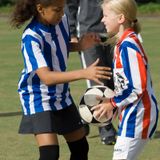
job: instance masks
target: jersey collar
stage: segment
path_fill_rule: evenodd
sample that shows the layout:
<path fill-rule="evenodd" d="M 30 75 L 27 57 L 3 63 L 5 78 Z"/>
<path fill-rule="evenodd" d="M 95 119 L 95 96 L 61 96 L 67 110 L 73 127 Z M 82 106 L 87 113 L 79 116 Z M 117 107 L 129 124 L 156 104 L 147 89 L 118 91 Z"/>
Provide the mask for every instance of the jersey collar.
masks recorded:
<path fill-rule="evenodd" d="M 118 42 L 117 45 L 120 45 L 123 40 L 128 37 L 135 32 L 134 31 L 132 28 L 127 28 L 129 29 L 126 29 Z"/>

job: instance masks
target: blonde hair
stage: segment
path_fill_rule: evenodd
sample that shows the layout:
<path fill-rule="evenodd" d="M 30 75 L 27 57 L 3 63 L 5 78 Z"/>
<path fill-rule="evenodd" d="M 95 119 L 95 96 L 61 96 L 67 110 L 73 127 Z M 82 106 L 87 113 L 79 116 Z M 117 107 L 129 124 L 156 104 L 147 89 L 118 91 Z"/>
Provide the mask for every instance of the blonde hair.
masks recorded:
<path fill-rule="evenodd" d="M 111 10 L 117 14 L 123 14 L 126 19 L 128 23 L 129 27 L 133 28 L 134 32 L 138 34 L 141 30 L 140 24 L 139 23 L 137 19 L 137 5 L 135 1 L 136 0 L 103 0 L 102 5 L 101 3 L 102 8 L 105 4 L 109 4 Z M 114 39 L 115 41 L 115 36 Z"/>

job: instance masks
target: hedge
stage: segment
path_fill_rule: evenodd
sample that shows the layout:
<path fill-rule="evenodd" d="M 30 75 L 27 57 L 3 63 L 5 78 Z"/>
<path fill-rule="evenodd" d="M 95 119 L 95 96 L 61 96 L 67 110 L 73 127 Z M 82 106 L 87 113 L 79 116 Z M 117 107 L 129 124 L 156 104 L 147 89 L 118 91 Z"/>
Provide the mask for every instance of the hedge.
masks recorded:
<path fill-rule="evenodd" d="M 0 0 L 0 6 L 11 5 L 12 5 L 17 1 L 15 0 Z M 141 4 L 146 3 L 152 2 L 159 3 L 160 3 L 160 0 L 135 0 L 139 3 L 143 3 Z"/>
<path fill-rule="evenodd" d="M 10 5 L 14 4 L 16 1 L 17 0 L 0 0 L 0 6 L 4 6 L 9 4 Z"/>

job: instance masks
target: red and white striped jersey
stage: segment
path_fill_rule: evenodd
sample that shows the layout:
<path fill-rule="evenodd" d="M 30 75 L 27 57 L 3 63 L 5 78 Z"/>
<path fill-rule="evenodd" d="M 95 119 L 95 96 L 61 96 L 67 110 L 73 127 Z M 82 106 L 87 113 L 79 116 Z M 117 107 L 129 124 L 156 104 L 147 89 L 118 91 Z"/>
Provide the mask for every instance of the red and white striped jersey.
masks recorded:
<path fill-rule="evenodd" d="M 119 115 L 119 128 L 118 135 L 125 137 L 136 137 L 144 139 L 149 138 L 153 135 L 157 125 L 158 115 L 158 107 L 157 103 L 152 86 L 152 82 L 151 80 L 147 57 L 139 40 L 135 32 L 131 29 L 127 29 L 120 40 L 117 44 L 115 48 L 113 64 L 114 83 L 115 87 L 115 91 L 116 95 L 111 101 L 114 106 L 118 107 Z"/>

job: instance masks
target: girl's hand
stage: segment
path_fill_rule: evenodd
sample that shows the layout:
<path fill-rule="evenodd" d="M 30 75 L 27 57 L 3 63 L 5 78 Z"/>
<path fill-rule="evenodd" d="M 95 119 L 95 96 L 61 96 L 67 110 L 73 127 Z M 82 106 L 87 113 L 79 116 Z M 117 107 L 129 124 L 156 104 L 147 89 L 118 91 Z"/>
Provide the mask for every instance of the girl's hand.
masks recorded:
<path fill-rule="evenodd" d="M 102 98 L 98 97 L 98 99 L 100 99 L 104 101 L 102 103 L 95 106 L 91 108 L 92 111 L 96 111 L 96 115 L 95 115 L 97 119 L 99 119 L 103 117 L 103 116 L 107 116 L 108 117 L 107 115 L 111 114 L 109 113 L 113 111 L 113 107 L 112 104 L 111 104 L 109 99 L 101 97 Z"/>
<path fill-rule="evenodd" d="M 99 60 L 98 58 L 95 62 L 85 69 L 84 68 L 85 74 L 84 73 L 85 77 L 84 78 L 95 81 L 97 84 L 103 85 L 103 83 L 98 79 L 105 79 L 109 80 L 110 79 L 112 74 L 111 69 L 112 68 L 106 67 L 97 66 L 98 62 L 99 64 Z"/>
<path fill-rule="evenodd" d="M 71 40 L 72 43 L 78 43 L 78 41 L 79 41 L 77 37 L 72 37 Z"/>
<path fill-rule="evenodd" d="M 98 37 L 100 36 L 95 33 L 88 33 L 84 35 L 83 35 L 79 41 L 80 49 L 81 50 L 85 50 L 92 47 L 93 46 L 100 43 L 101 41 L 100 37 Z"/>

